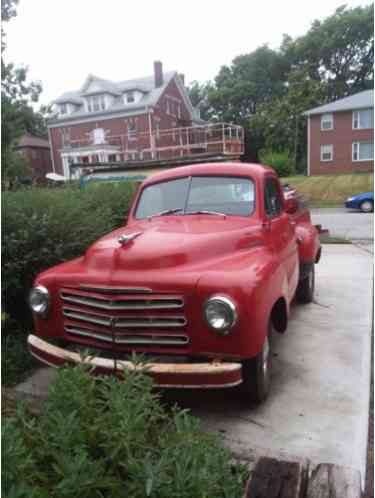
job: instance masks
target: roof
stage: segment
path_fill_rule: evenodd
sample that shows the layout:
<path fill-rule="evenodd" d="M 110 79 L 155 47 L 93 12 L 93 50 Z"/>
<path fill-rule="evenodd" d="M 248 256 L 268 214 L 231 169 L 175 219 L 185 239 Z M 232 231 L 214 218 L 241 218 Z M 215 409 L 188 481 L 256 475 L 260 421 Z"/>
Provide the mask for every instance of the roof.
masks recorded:
<path fill-rule="evenodd" d="M 150 76 L 117 82 L 114 82 L 97 77 L 93 75 L 88 76 L 84 84 L 79 90 L 75 91 L 66 92 L 52 102 L 56 104 L 67 103 L 72 103 L 80 106 L 73 112 L 58 118 L 52 117 L 48 123 L 60 123 L 86 117 L 90 117 L 110 115 L 114 113 L 122 113 L 130 115 L 135 112 L 145 108 L 155 106 L 163 92 L 171 81 L 175 79 L 176 83 L 180 89 L 186 105 L 193 116 L 193 108 L 187 93 L 176 71 L 163 73 L 163 84 L 159 87 L 155 87 L 154 75 Z M 115 96 L 113 104 L 107 109 L 96 112 L 86 112 L 84 104 L 84 98 L 93 93 L 109 93 Z M 137 90 L 144 94 L 138 102 L 130 103 L 124 103 L 122 96 L 123 92 Z M 98 89 L 93 92 L 86 92 L 92 82 L 95 82 Z"/>
<path fill-rule="evenodd" d="M 323 105 L 309 110 L 304 113 L 305 115 L 309 115 L 326 113 L 343 111 L 374 107 L 374 90 L 366 90 L 356 94 L 337 100 L 328 104 Z"/>
<path fill-rule="evenodd" d="M 154 183 L 172 178 L 199 175 L 219 175 L 221 174 L 237 176 L 251 176 L 256 177 L 264 175 L 267 172 L 274 172 L 271 168 L 259 164 L 251 163 L 231 162 L 218 162 L 197 164 L 175 168 L 173 168 L 160 172 L 148 177 L 144 184 Z"/>
<path fill-rule="evenodd" d="M 24 134 L 20 139 L 17 145 L 17 148 L 26 147 L 48 148 L 49 150 L 50 146 L 48 140 L 34 136 L 29 134 Z"/>

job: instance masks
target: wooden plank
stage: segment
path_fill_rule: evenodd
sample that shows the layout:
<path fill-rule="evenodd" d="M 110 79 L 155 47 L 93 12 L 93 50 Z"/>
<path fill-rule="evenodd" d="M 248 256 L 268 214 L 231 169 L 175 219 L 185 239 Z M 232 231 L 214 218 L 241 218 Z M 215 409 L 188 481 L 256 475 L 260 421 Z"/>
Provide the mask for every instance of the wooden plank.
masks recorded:
<path fill-rule="evenodd" d="M 280 461 L 272 458 L 262 457 L 257 462 L 251 474 L 246 487 L 245 498 L 303 498 L 303 494 L 305 481 L 306 471 L 301 463 L 295 462 Z"/>
<path fill-rule="evenodd" d="M 320 464 L 313 469 L 308 485 L 307 498 L 361 498 L 361 485 L 360 472 L 348 467 L 343 467 L 331 464 Z"/>

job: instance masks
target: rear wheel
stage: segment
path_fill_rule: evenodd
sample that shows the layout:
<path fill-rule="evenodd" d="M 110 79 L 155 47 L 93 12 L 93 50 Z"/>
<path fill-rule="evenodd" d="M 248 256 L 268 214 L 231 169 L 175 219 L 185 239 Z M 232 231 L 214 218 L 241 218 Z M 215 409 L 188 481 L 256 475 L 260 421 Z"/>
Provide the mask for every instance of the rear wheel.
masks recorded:
<path fill-rule="evenodd" d="M 271 322 L 270 323 L 268 333 L 265 339 L 262 349 L 258 355 L 252 359 L 243 361 L 242 366 L 242 375 L 243 381 L 240 388 L 241 397 L 251 403 L 259 404 L 267 398 L 270 389 L 271 373 L 271 337 L 273 328 Z"/>
<path fill-rule="evenodd" d="M 298 286 L 296 292 L 296 297 L 298 302 L 303 303 L 308 303 L 312 302 L 314 297 L 315 281 L 315 268 L 312 263 L 306 275 L 299 281 Z"/>
<path fill-rule="evenodd" d="M 373 202 L 370 200 L 365 200 L 360 204 L 360 208 L 362 212 L 368 213 L 373 211 Z"/>

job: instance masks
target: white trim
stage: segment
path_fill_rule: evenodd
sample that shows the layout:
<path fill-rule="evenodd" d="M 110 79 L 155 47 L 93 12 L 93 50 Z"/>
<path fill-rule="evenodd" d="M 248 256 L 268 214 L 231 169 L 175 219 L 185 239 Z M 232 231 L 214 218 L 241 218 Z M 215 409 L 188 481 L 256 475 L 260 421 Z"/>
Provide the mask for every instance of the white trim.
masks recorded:
<path fill-rule="evenodd" d="M 307 176 L 311 176 L 310 151 L 310 116 L 308 116 L 307 138 Z"/>
<path fill-rule="evenodd" d="M 320 124 L 320 130 L 323 131 L 329 131 L 334 129 L 334 120 L 333 113 L 324 113 L 321 115 Z M 323 122 L 328 122 L 328 120 L 324 121 L 323 118 L 326 116 L 331 116 L 330 125 L 330 127 L 328 128 L 324 128 L 323 126 Z"/>
<path fill-rule="evenodd" d="M 367 141 L 357 141 L 352 143 L 352 161 L 355 162 L 364 162 L 373 161 L 374 159 L 374 157 L 359 159 L 359 153 L 360 145 L 363 144 L 370 144 L 374 145 L 373 142 Z M 357 145 L 358 145 L 358 157 L 356 160 L 354 157 L 354 146 Z"/>
<path fill-rule="evenodd" d="M 54 152 L 52 144 L 51 131 L 48 127 L 47 130 L 49 139 L 50 151 L 50 155 L 52 162 L 52 164 L 53 172 L 56 173 L 54 158 Z"/>
<path fill-rule="evenodd" d="M 59 122 L 47 124 L 47 128 L 58 128 L 62 127 L 67 126 L 79 125 L 83 123 L 88 123 L 109 120 L 120 118 L 131 118 L 136 116 L 147 115 L 146 107 L 143 107 L 141 110 L 132 112 L 128 111 L 118 113 L 108 114 L 104 115 L 96 114 L 92 116 L 88 116 L 86 115 L 81 117 L 77 117 L 77 119 L 73 121 L 72 120 L 68 121 L 62 120 Z"/>
<path fill-rule="evenodd" d="M 320 147 L 320 161 L 323 162 L 332 162 L 334 158 L 334 149 L 333 144 L 321 144 Z M 323 153 L 322 148 L 324 147 L 330 147 L 331 149 L 331 155 L 330 159 L 323 159 Z"/>
<path fill-rule="evenodd" d="M 361 111 L 372 111 L 373 113 L 373 108 L 369 107 L 367 108 L 361 109 L 357 109 L 352 111 L 352 130 L 358 130 L 369 129 L 373 129 L 373 126 L 366 127 L 362 126 L 361 125 L 360 115 Z M 355 113 L 358 113 L 358 127 L 356 127 L 354 126 L 355 118 L 354 119 Z"/>

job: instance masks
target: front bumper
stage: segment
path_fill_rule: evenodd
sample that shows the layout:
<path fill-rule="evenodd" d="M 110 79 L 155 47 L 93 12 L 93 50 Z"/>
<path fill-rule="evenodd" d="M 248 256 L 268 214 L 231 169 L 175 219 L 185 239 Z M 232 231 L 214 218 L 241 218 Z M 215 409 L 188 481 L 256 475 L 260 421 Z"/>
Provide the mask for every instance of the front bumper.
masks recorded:
<path fill-rule="evenodd" d="M 35 358 L 52 367 L 58 367 L 68 364 L 72 365 L 85 364 L 91 367 L 94 375 L 114 375 L 122 378 L 128 371 L 140 370 L 151 376 L 157 385 L 164 388 L 208 388 L 212 389 L 234 387 L 242 382 L 241 363 L 231 362 L 189 363 L 159 363 L 135 364 L 129 361 L 116 360 L 97 357 L 91 357 L 82 358 L 79 354 L 54 346 L 32 334 L 28 338 L 29 351 Z"/>

